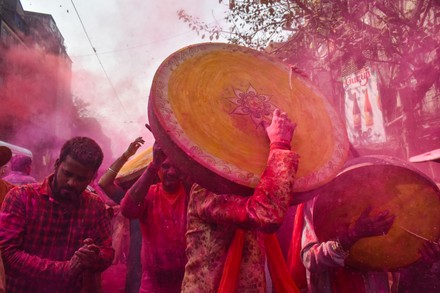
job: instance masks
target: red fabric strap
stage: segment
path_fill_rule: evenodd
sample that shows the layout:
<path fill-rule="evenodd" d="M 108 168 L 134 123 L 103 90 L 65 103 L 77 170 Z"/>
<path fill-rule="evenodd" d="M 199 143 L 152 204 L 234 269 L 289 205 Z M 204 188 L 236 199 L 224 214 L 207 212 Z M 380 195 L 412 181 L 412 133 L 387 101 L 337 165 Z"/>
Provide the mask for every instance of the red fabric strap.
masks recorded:
<path fill-rule="evenodd" d="M 270 145 L 270 150 L 276 149 L 291 150 L 291 146 L 289 142 L 285 141 L 280 141 L 278 142 L 272 142 Z"/>
<path fill-rule="evenodd" d="M 267 234 L 264 238 L 269 269 L 274 287 L 276 293 L 298 293 L 300 292 L 289 274 L 276 234 Z M 232 242 L 229 248 L 220 283 L 217 293 L 235 293 L 237 290 L 240 266 L 242 257 L 242 252 L 244 244 L 244 231 L 240 229 L 237 229 Z"/>
<path fill-rule="evenodd" d="M 276 293 L 300 293 L 300 291 L 293 280 L 290 275 L 276 235 L 275 233 L 273 234 L 267 234 L 265 238 L 265 242 L 266 252 L 269 270 L 273 285 Z"/>
<path fill-rule="evenodd" d="M 244 231 L 241 229 L 237 229 L 235 233 L 234 237 L 230 245 L 224 267 L 222 276 L 218 290 L 218 293 L 235 293 L 237 289 L 239 273 L 242 256 L 242 252 L 244 244 Z"/>
<path fill-rule="evenodd" d="M 288 256 L 288 266 L 290 274 L 293 279 L 300 289 L 306 289 L 307 287 L 306 270 L 303 264 L 300 256 L 301 248 L 301 244 L 302 232 L 304 224 L 304 204 L 297 205 L 295 217 L 293 225 L 293 230 L 291 242 L 289 249 Z"/>

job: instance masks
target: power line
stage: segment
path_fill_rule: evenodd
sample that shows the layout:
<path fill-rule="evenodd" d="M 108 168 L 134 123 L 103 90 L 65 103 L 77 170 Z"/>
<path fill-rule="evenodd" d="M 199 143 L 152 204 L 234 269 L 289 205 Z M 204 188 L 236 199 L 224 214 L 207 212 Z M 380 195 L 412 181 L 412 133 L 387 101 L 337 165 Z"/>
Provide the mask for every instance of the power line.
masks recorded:
<path fill-rule="evenodd" d="M 173 35 L 169 37 L 163 38 L 157 40 L 151 41 L 153 42 L 137 45 L 135 45 L 130 47 L 111 50 L 109 51 L 103 51 L 98 53 L 101 55 L 108 54 L 112 54 L 125 51 L 131 50 L 148 46 L 173 39 L 192 33 L 194 33 L 194 30 L 189 30 L 189 31 L 179 34 Z M 84 55 L 69 56 L 73 58 L 78 58 L 92 56 L 96 54 L 82 54 Z M 218 24 L 218 20 L 215 20 L 214 24 Z M 212 25 L 212 23 L 211 23 L 207 25 Z"/>
<path fill-rule="evenodd" d="M 73 0 L 71 0 L 71 2 L 78 18 L 82 26 L 83 30 L 96 57 L 106 77 L 106 78 L 110 85 L 115 95 L 116 99 L 117 99 L 126 115 L 128 116 L 128 114 L 125 109 L 125 108 L 120 99 L 115 88 L 108 75 L 100 59 L 94 46 L 93 45 L 89 36 L 82 20 L 74 3 Z"/>
<path fill-rule="evenodd" d="M 107 51 L 104 51 L 99 53 L 100 55 L 107 54 L 111 54 L 124 51 L 131 50 L 148 46 L 165 41 L 166 41 L 186 35 L 190 33 L 194 33 L 193 32 L 192 30 L 181 34 L 179 34 L 158 40 L 156 40 L 152 42 L 138 45 L 135 45 L 131 47 L 124 48 Z M 69 57 L 75 58 L 91 56 L 96 55 L 94 54 L 84 54 L 82 55 L 71 56 Z"/>

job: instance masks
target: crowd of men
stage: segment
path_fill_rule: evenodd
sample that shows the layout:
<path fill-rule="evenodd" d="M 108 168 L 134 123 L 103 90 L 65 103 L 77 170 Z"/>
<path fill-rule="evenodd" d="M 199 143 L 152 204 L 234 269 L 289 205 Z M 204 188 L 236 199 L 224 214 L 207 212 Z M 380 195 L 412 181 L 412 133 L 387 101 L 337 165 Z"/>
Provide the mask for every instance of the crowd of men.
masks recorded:
<path fill-rule="evenodd" d="M 355 222 L 335 240 L 319 243 L 314 232 L 312 216 L 313 199 L 300 208 L 303 214 L 301 260 L 307 274 L 306 286 L 295 285 L 288 271 L 279 268 L 287 267 L 283 258 L 276 254 L 276 242 L 273 237 L 285 219 L 286 214 L 294 202 L 295 175 L 301 162 L 299 155 L 290 148 L 297 125 L 288 118 L 287 114 L 276 109 L 271 122 L 265 126 L 269 142 L 267 164 L 259 183 L 251 196 L 214 193 L 200 185 L 188 174 L 184 174 L 163 151 L 158 141 L 153 145 L 153 160 L 138 179 L 130 186 L 120 186 L 114 181 L 121 168 L 145 142 L 141 137 L 134 140 L 120 157 L 108 167 L 99 179 L 99 187 L 107 197 L 118 203 L 125 218 L 138 220 L 142 238 L 140 253 L 141 273 L 134 278 L 128 270 L 127 281 L 138 283 L 133 292 L 151 293 L 200 292 L 413 292 L 417 286 L 405 280 L 428 273 L 438 277 L 424 282 L 425 292 L 440 292 L 440 272 L 436 272 L 440 256 L 439 244 L 428 242 L 421 251 L 421 258 L 416 271 L 406 270 L 406 274 L 383 272 L 360 272 L 344 266 L 350 247 L 360 239 L 387 234 L 394 221 L 394 216 L 388 210 L 374 215 L 367 208 Z M 40 183 L 31 177 L 31 158 L 13 155 L 9 149 L 0 146 L 0 165 L 11 162 L 11 174 L 0 180 L 0 198 L 2 202 L 0 212 L 0 292 L 95 292 L 103 292 L 101 275 L 112 263 L 115 253 L 112 243 L 111 218 L 101 197 L 88 188 L 96 177 L 104 156 L 100 146 L 89 137 L 73 137 L 62 146 L 53 171 Z"/>

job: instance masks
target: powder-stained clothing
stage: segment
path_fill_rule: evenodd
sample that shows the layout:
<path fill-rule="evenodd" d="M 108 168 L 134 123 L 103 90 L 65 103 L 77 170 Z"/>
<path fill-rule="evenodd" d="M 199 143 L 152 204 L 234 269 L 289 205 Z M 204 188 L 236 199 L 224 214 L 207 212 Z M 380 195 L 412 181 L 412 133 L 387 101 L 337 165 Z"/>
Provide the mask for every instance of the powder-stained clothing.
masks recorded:
<path fill-rule="evenodd" d="M 129 190 L 121 202 L 121 210 L 124 216 L 131 218 L 139 218 L 142 232 L 142 248 L 141 252 L 142 274 L 140 293 L 176 293 L 180 292 L 186 261 L 186 256 L 185 252 L 186 244 L 185 234 L 186 230 L 186 219 L 188 198 L 182 184 L 175 193 L 167 193 L 162 186 L 161 182 L 150 187 L 148 193 L 140 204 L 133 201 Z"/>
<path fill-rule="evenodd" d="M 252 196 L 248 197 L 228 194 L 215 194 L 197 185 L 193 186 L 188 207 L 187 251 L 188 261 L 182 286 L 182 292 L 187 293 L 215 293 L 218 289 L 227 253 L 236 230 L 240 228 L 245 230 L 245 241 L 243 249 L 238 282 L 237 292 L 266 292 L 264 232 L 273 233 L 282 224 L 284 217 L 293 197 L 293 186 L 299 157 L 292 151 L 275 149 L 270 152 L 267 166 Z"/>
<path fill-rule="evenodd" d="M 6 284 L 5 273 L 4 266 L 0 253 L 0 293 L 5 293 L 6 291 Z"/>
<path fill-rule="evenodd" d="M 301 257 L 304 265 L 307 271 L 307 279 L 309 287 L 309 292 L 323 293 L 340 292 L 341 288 L 337 289 L 337 282 L 343 284 L 345 288 L 352 288 L 351 292 L 381 293 L 390 292 L 389 286 L 388 275 L 386 272 L 363 271 L 355 271 L 344 267 L 345 260 L 348 256 L 348 252 L 343 251 L 336 241 L 331 240 L 324 242 L 319 242 L 314 230 L 313 219 L 313 207 L 317 197 L 307 202 L 304 209 L 304 224 L 302 238 L 302 246 Z M 336 280 L 336 275 L 339 278 L 344 277 L 344 280 Z"/>
<path fill-rule="evenodd" d="M 432 264 L 429 264 L 420 259 L 419 261 L 411 265 L 400 270 L 400 276 L 398 284 L 398 291 L 396 292 L 403 293 L 422 292 L 425 293 L 435 293 L 440 292 L 440 261 L 437 261 Z"/>
<path fill-rule="evenodd" d="M 23 172 L 19 171 L 11 171 L 8 175 L 3 178 L 6 181 L 14 185 L 21 185 L 33 183 L 37 183 L 36 179 L 33 177 Z"/>
<path fill-rule="evenodd" d="M 15 186 L 4 180 L 2 179 L 0 179 L 0 207 L 5 197 L 9 190 L 10 190 Z"/>
<path fill-rule="evenodd" d="M 5 267 L 8 293 L 47 293 L 79 293 L 81 288 L 81 278 L 73 280 L 68 278 L 69 261 L 77 250 L 83 245 L 83 240 L 91 237 L 100 248 L 100 265 L 101 271 L 110 266 L 115 253 L 111 246 L 111 228 L 104 204 L 99 197 L 87 191 L 82 192 L 77 205 L 70 205 L 62 204 L 54 198 L 49 184 L 52 180 L 53 174 L 40 184 L 36 183 L 14 188 L 7 195 L 0 211 L 0 247 Z"/>

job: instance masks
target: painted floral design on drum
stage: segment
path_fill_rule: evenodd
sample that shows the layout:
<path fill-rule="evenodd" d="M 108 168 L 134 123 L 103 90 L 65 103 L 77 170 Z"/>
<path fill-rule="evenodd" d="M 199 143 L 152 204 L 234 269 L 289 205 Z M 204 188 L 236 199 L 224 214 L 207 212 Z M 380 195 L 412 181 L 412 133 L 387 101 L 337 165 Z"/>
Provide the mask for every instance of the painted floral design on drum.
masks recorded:
<path fill-rule="evenodd" d="M 230 114 L 245 115 L 249 115 L 252 120 L 257 128 L 261 125 L 264 120 L 271 122 L 272 114 L 276 107 L 270 103 L 270 96 L 265 94 L 259 94 L 253 86 L 250 83 L 248 89 L 245 91 L 235 88 L 233 90 L 235 94 L 235 97 L 230 97 L 232 103 L 234 103 L 237 107 Z"/>

